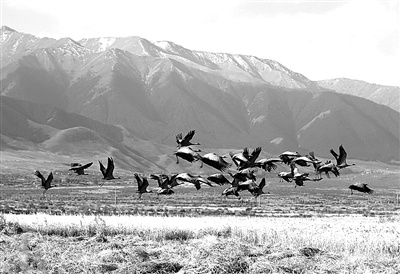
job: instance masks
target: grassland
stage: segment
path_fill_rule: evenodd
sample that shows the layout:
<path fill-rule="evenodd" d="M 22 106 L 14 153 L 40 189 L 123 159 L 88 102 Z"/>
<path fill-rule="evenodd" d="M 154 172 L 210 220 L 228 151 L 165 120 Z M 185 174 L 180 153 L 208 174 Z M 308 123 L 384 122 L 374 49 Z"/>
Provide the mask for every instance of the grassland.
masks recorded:
<path fill-rule="evenodd" d="M 33 215 L 22 215 L 4 214 L 0 219 L 1 232 L 0 237 L 0 268 L 3 273 L 103 273 L 107 272 L 120 273 L 321 273 L 400 273 L 400 219 L 396 217 L 351 217 L 309 218 L 215 217 L 167 217 L 145 216 L 55 216 L 41 214 Z"/>

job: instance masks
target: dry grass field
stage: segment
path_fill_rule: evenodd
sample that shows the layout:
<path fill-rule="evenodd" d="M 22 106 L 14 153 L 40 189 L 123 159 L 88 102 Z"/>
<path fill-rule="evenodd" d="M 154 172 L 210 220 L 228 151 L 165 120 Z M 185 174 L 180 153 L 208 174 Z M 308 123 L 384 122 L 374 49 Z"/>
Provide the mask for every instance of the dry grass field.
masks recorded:
<path fill-rule="evenodd" d="M 98 216 L 68 215 L 56 216 L 42 214 L 28 215 L 3 214 L 0 219 L 0 268 L 3 273 L 188 273 L 400 273 L 400 217 L 341 217 L 319 218 L 228 217 L 227 216 L 193 217 L 125 216 Z"/>

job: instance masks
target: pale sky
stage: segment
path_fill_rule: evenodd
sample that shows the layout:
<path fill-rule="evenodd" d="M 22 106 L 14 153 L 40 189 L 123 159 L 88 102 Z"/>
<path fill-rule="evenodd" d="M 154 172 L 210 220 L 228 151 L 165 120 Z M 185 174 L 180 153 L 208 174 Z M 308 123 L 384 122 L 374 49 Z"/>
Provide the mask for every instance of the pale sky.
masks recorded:
<path fill-rule="evenodd" d="M 153 41 L 168 40 L 192 50 L 252 55 L 262 58 L 275 60 L 292 70 L 300 73 L 312 80 L 319 80 L 344 77 L 384 85 L 400 86 L 400 52 L 399 48 L 400 26 L 399 17 L 400 9 L 399 0 L 375 0 L 283 1 L 199 0 L 115 0 L 111 1 L 93 0 L 1 0 L 1 23 L 20 32 L 27 33 L 40 37 L 64 38 L 69 37 L 75 40 L 94 37 L 115 37 L 138 36 Z"/>

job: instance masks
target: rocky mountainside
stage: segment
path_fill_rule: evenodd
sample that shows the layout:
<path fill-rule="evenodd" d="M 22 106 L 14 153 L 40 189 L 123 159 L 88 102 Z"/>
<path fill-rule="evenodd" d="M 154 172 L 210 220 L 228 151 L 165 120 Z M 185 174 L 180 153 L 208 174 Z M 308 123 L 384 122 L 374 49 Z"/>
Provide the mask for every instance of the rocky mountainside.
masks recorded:
<path fill-rule="evenodd" d="M 48 104 L 68 112 L 78 114 L 105 124 L 121 126 L 137 138 L 175 147 L 175 134 L 196 128 L 196 140 L 207 148 L 236 148 L 262 146 L 264 150 L 274 154 L 287 150 L 306 152 L 312 150 L 322 157 L 331 157 L 328 150 L 343 144 L 349 152 L 349 157 L 367 160 L 391 161 L 400 159 L 399 124 L 400 114 L 392 109 L 365 99 L 322 89 L 318 84 L 272 60 L 262 59 L 252 56 L 192 51 L 170 42 L 151 42 L 140 37 L 84 39 L 78 42 L 68 38 L 57 40 L 24 34 L 3 27 L 1 37 L 3 67 L 1 95 L 9 97 Z"/>
<path fill-rule="evenodd" d="M 379 104 L 385 105 L 399 112 L 400 112 L 400 87 L 394 86 L 386 86 L 375 84 L 368 83 L 364 81 L 355 80 L 344 78 L 339 78 L 335 79 L 318 81 L 317 83 L 322 87 L 333 90 L 340 93 L 348 94 L 368 99 Z"/>

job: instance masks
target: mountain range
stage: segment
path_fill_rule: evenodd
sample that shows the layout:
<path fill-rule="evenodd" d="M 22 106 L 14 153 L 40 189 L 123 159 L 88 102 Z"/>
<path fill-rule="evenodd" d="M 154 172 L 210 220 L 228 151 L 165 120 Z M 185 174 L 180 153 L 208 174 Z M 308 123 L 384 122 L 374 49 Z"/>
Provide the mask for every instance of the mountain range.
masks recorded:
<path fill-rule="evenodd" d="M 366 91 L 355 80 L 348 80 L 347 84 L 340 84 L 341 80 L 312 81 L 303 75 L 293 71 L 276 61 L 253 56 L 194 51 L 168 41 L 152 42 L 140 37 L 106 38 L 93 38 L 76 41 L 69 38 L 57 39 L 41 38 L 2 26 L 1 43 L 2 72 L 1 76 L 2 120 L 1 134 L 3 147 L 17 137 L 58 153 L 68 153 L 71 148 L 63 146 L 74 138 L 91 143 L 107 144 L 111 148 L 125 151 L 136 142 L 146 142 L 166 148 L 175 146 L 175 134 L 196 129 L 195 139 L 206 149 L 236 149 L 259 146 L 272 155 L 288 150 L 304 153 L 312 150 L 322 157 L 331 157 L 329 150 L 343 144 L 352 158 L 390 162 L 400 160 L 400 114 L 398 110 L 398 87 L 380 87 L 380 92 Z M 39 115 L 41 119 L 33 119 L 31 114 L 27 115 L 24 108 L 28 108 L 33 113 L 48 113 Z M 63 113 L 63 119 L 54 119 L 49 113 Z M 128 166 L 136 166 L 135 162 L 126 160 Z M 162 169 L 162 164 L 157 166 L 152 162 L 153 168 Z M 136 155 L 133 150 L 124 156 Z M 90 150 L 102 150 L 100 145 Z M 26 118 L 15 121 L 21 115 Z"/>

